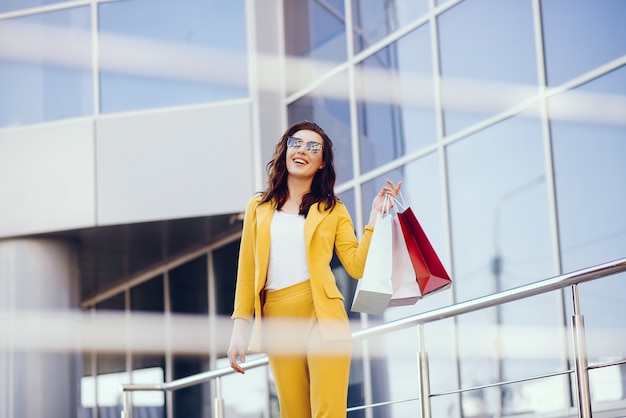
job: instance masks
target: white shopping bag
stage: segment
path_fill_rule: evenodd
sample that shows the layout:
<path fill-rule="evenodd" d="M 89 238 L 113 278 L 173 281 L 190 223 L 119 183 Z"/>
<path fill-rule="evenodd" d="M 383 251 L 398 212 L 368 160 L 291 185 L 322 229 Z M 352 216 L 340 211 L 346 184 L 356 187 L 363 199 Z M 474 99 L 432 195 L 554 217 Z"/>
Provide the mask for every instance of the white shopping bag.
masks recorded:
<path fill-rule="evenodd" d="M 389 302 L 389 306 L 402 306 L 415 304 L 422 296 L 417 279 L 398 217 L 394 215 L 391 220 L 392 238 L 392 272 L 391 279 L 393 291 L 391 298 Z"/>
<path fill-rule="evenodd" d="M 358 282 L 351 309 L 351 311 L 361 312 L 381 315 L 389 304 L 393 291 L 391 282 L 392 264 L 392 234 L 391 215 L 378 214 L 370 244 L 364 268 L 363 276 Z"/>

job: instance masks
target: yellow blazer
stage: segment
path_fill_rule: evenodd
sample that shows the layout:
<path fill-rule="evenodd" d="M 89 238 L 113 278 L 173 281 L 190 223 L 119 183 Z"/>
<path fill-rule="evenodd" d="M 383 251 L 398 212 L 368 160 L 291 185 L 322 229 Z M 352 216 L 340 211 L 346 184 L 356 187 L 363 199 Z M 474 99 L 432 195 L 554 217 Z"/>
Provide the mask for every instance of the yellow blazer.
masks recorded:
<path fill-rule="evenodd" d="M 323 337 L 330 339 L 341 339 L 350 338 L 350 331 L 347 313 L 343 304 L 344 297 L 339 290 L 330 266 L 334 250 L 349 275 L 357 279 L 361 278 L 373 230 L 372 226 L 366 226 L 360 244 L 357 238 L 349 212 L 343 203 L 338 202 L 332 211 L 318 208 L 317 204 L 312 205 L 306 218 L 304 229 L 306 254 L 310 278 L 313 301 Z M 255 195 L 248 202 L 245 213 L 240 248 L 233 318 L 240 318 L 254 322 L 249 347 L 249 351 L 263 351 L 262 332 L 262 300 L 261 295 L 266 283 L 270 249 L 270 225 L 275 209 L 275 204 L 268 202 L 259 205 L 261 195 Z"/>

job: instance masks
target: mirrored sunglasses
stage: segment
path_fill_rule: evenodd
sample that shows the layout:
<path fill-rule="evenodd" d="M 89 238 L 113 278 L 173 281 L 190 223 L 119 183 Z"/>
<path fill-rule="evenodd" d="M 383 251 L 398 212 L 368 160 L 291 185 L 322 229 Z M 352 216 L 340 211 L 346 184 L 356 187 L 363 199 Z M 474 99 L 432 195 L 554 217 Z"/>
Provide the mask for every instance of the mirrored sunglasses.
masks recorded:
<path fill-rule="evenodd" d="M 294 137 L 289 136 L 287 142 L 287 146 L 295 150 L 300 150 L 304 146 L 306 146 L 307 151 L 312 154 L 318 154 L 322 150 L 323 146 L 322 144 L 314 141 L 305 142 L 304 140 Z"/>

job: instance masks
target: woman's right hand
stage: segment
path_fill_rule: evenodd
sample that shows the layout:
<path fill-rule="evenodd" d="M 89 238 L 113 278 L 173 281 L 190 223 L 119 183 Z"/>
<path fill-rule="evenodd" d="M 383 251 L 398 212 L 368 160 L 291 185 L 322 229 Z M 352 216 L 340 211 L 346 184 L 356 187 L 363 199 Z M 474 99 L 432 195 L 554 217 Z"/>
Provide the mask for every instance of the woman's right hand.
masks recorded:
<path fill-rule="evenodd" d="M 245 328 L 247 327 L 247 323 L 244 319 L 236 318 L 234 321 L 234 325 L 229 348 L 227 353 L 231 368 L 239 373 L 244 374 L 246 370 L 239 364 L 245 362 Z"/>

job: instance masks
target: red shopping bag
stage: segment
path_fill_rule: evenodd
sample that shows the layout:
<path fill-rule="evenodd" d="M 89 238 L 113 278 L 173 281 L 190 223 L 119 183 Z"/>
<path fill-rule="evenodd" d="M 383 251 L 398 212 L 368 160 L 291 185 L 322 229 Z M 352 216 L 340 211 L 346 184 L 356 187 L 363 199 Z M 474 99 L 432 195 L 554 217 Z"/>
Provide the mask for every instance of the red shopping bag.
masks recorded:
<path fill-rule="evenodd" d="M 442 290 L 449 288 L 452 282 L 435 251 L 410 207 L 408 207 L 402 212 L 398 212 L 398 217 L 413 266 L 422 295 L 423 296 Z"/>

